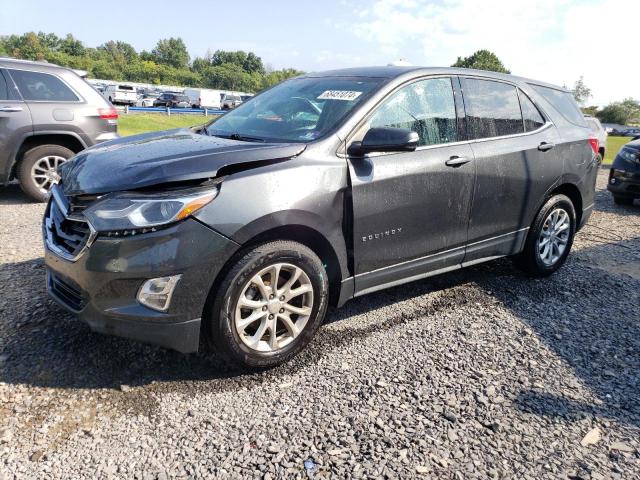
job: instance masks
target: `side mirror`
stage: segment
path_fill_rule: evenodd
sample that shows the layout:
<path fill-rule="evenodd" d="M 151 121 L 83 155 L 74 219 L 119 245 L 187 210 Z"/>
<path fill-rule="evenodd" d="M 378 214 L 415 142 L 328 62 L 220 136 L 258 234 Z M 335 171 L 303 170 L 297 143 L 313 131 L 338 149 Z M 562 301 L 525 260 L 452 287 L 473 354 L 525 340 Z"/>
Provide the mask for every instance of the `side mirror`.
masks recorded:
<path fill-rule="evenodd" d="M 368 130 L 361 142 L 353 142 L 348 149 L 348 154 L 354 156 L 361 156 L 367 153 L 374 152 L 410 152 L 415 150 L 418 145 L 419 139 L 419 135 L 415 132 L 407 129 L 388 127 L 376 127 Z"/>

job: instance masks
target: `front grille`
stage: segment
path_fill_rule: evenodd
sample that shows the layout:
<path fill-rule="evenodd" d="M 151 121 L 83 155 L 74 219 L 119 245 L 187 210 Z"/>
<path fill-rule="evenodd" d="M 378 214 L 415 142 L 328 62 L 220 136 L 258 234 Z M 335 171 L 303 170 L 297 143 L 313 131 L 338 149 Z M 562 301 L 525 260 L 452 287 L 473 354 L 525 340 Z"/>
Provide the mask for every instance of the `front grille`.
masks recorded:
<path fill-rule="evenodd" d="M 45 212 L 44 227 L 45 241 L 50 249 L 64 257 L 72 260 L 77 258 L 90 241 L 93 235 L 89 225 L 80 212 L 86 207 L 88 203 L 80 202 L 71 202 L 63 195 L 59 186 L 55 185 L 52 189 L 52 197 Z M 72 214 L 72 205 L 76 205 L 76 212 Z"/>
<path fill-rule="evenodd" d="M 48 271 L 48 285 L 51 292 L 63 303 L 72 310 L 79 311 L 83 309 L 86 303 L 81 291 L 77 288 L 53 273 Z"/>

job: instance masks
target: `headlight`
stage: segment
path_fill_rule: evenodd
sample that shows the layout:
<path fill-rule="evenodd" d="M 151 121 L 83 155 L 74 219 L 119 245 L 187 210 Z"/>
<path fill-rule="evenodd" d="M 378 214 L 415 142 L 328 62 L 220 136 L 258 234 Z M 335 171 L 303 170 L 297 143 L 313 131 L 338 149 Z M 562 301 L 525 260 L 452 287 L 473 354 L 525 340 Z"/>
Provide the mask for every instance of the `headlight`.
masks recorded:
<path fill-rule="evenodd" d="M 618 155 L 623 159 L 629 161 L 633 161 L 637 160 L 639 156 L 639 152 L 636 150 L 624 147 L 620 150 L 620 151 Z"/>
<path fill-rule="evenodd" d="M 106 197 L 85 210 L 84 215 L 97 232 L 107 232 L 122 231 L 126 233 L 134 233 L 138 231 L 143 232 L 184 219 L 191 215 L 209 203 L 217 196 L 218 188 L 211 190 L 169 192 L 152 195 L 147 195 L 131 193 L 115 194 Z"/>

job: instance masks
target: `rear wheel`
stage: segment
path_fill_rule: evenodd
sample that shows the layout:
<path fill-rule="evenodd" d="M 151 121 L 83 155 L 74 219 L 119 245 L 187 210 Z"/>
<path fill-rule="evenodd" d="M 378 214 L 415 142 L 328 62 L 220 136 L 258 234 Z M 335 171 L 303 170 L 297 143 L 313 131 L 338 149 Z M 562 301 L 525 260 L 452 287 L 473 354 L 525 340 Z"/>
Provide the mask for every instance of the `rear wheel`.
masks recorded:
<path fill-rule="evenodd" d="M 204 314 L 209 338 L 218 350 L 233 362 L 245 367 L 258 368 L 271 367 L 285 362 L 303 349 L 309 342 L 324 319 L 328 298 L 328 281 L 326 272 L 319 258 L 306 246 L 290 241 L 274 241 L 245 250 L 236 256 L 235 262 L 214 293 L 216 296 L 211 309 Z"/>
<path fill-rule="evenodd" d="M 524 249 L 515 259 L 517 265 L 529 274 L 536 276 L 547 276 L 559 269 L 566 260 L 572 245 L 576 229 L 576 218 L 574 205 L 566 195 L 555 195 L 547 200 L 536 216 L 528 234 Z"/>
<path fill-rule="evenodd" d="M 614 195 L 613 197 L 614 201 L 615 204 L 622 205 L 630 205 L 633 203 L 634 199 L 633 197 L 622 196 L 618 195 Z"/>
<path fill-rule="evenodd" d="M 18 166 L 17 177 L 24 192 L 33 199 L 40 202 L 46 201 L 49 191 L 53 184 L 57 182 L 59 178 L 57 172 L 58 167 L 74 155 L 74 152 L 67 148 L 59 145 L 43 145 L 28 150 L 24 155 Z"/>

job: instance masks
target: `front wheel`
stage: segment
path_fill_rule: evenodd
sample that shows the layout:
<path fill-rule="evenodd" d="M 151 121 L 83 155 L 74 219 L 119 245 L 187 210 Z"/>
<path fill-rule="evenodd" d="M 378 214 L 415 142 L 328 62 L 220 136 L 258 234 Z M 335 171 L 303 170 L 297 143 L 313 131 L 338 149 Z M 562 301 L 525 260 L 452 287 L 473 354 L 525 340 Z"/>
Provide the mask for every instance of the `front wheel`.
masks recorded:
<path fill-rule="evenodd" d="M 559 269 L 566 260 L 572 245 L 576 230 L 576 217 L 574 205 L 566 195 L 555 195 L 547 200 L 536 216 L 528 234 L 524 249 L 515 259 L 518 266 L 528 273 L 534 276 L 547 276 Z"/>
<path fill-rule="evenodd" d="M 328 280 L 326 272 L 320 260 L 314 252 L 305 246 L 293 241 L 275 241 L 250 248 L 240 253 L 220 284 L 213 293 L 215 297 L 211 309 L 204 314 L 209 339 L 219 351 L 232 361 L 244 367 L 257 368 L 269 368 L 285 362 L 302 350 L 309 342 L 324 319 L 328 300 Z"/>

